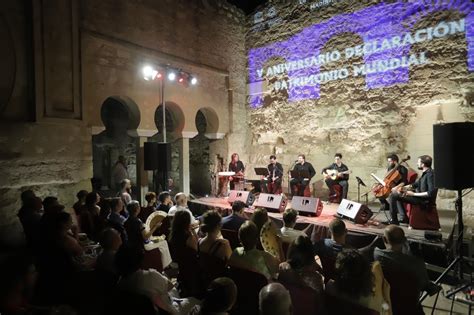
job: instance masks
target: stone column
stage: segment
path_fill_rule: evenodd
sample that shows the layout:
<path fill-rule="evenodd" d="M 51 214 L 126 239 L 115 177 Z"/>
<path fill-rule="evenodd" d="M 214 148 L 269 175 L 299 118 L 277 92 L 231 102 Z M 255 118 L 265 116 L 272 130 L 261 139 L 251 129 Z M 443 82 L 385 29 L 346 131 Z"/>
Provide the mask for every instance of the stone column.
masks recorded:
<path fill-rule="evenodd" d="M 189 168 L 190 170 L 189 163 L 189 138 L 183 137 L 177 141 L 179 148 L 179 164 L 180 186 L 180 191 L 184 192 L 188 196 L 190 192 L 190 177 Z"/>

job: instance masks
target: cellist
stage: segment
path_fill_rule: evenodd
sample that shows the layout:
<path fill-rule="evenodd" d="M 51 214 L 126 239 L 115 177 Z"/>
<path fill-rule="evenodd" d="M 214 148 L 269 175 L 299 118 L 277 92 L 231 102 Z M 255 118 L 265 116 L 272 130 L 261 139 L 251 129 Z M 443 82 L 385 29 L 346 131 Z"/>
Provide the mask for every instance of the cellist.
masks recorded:
<path fill-rule="evenodd" d="M 395 185 L 392 190 L 397 190 L 401 187 L 402 187 L 408 183 L 408 169 L 404 166 L 400 164 L 399 163 L 399 157 L 395 154 L 389 154 L 387 157 L 387 162 L 388 164 L 387 168 L 387 172 L 391 172 L 395 167 L 401 176 L 399 180 L 394 183 Z M 386 198 L 382 197 L 377 198 L 380 200 L 381 204 L 380 211 L 390 210 L 390 208 L 389 203 L 388 203 Z"/>

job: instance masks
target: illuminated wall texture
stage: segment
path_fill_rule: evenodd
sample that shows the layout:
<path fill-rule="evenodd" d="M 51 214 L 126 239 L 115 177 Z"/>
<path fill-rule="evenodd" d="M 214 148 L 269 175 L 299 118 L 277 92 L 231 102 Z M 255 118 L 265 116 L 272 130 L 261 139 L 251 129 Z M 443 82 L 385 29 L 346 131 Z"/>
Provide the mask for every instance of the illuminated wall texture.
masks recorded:
<path fill-rule="evenodd" d="M 411 41 L 405 41 L 403 45 L 396 45 L 383 49 L 370 49 L 370 47 L 381 47 L 384 39 L 392 42 L 394 37 L 399 37 L 402 42 L 405 34 L 412 34 L 412 40 L 417 30 L 413 27 L 419 21 L 436 13 L 448 10 L 458 12 L 465 18 L 455 21 L 438 21 L 418 35 L 423 37 L 425 41 L 434 40 L 444 40 L 449 37 L 449 31 L 465 33 L 467 46 L 466 67 L 470 72 L 474 71 L 474 4 L 469 0 L 445 1 L 421 1 L 403 2 L 377 4 L 350 14 L 341 14 L 306 28 L 286 40 L 278 42 L 262 47 L 250 49 L 248 53 L 249 102 L 251 107 L 256 108 L 262 106 L 263 102 L 262 94 L 265 88 L 265 81 L 269 79 L 267 75 L 268 63 L 277 59 L 288 65 L 300 63 L 301 67 L 287 67 L 284 73 L 287 77 L 285 82 L 294 82 L 287 87 L 288 101 L 295 101 L 307 99 L 318 99 L 320 95 L 320 85 L 325 83 L 313 79 L 320 74 L 321 63 L 311 63 L 310 59 L 332 51 L 322 51 L 325 44 L 333 37 L 342 33 L 351 33 L 361 38 L 368 49 L 362 54 L 365 65 L 373 65 L 395 59 L 407 61 L 411 53 Z M 400 66 L 382 71 L 368 73 L 364 73 L 366 89 L 377 89 L 408 82 L 410 66 Z M 338 76 L 342 80 L 360 70 L 360 64 L 358 70 L 354 70 L 349 56 L 344 50 L 340 50 L 338 60 L 346 59 L 348 67 Z M 463 29 L 453 30 L 454 25 L 458 26 L 462 25 Z M 307 85 L 298 78 L 306 78 Z M 308 66 L 304 66 L 305 59 Z"/>

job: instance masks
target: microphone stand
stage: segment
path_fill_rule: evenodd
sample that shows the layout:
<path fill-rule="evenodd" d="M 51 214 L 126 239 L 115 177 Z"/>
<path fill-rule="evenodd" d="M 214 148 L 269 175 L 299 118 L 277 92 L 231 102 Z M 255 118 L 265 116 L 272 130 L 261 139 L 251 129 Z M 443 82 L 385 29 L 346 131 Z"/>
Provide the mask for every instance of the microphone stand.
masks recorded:
<path fill-rule="evenodd" d="M 360 187 L 361 185 L 365 187 L 367 186 L 365 184 L 360 177 L 356 176 L 358 187 L 358 203 L 360 203 L 360 196 L 361 198 L 360 191 Z M 366 198 L 366 206 L 368 202 L 368 193 L 365 194 Z"/>

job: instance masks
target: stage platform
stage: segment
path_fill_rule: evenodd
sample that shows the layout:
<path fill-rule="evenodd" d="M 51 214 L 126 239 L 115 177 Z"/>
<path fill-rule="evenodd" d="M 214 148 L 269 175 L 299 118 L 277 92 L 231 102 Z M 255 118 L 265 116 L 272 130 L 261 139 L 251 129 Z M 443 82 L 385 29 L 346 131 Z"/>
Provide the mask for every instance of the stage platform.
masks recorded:
<path fill-rule="evenodd" d="M 313 241 L 317 240 L 328 235 L 328 226 L 330 222 L 336 214 L 339 204 L 333 203 L 323 203 L 323 211 L 319 217 L 315 217 L 299 215 L 297 221 L 296 229 L 302 230 L 308 227 L 308 225 L 312 225 L 312 229 L 308 229 L 308 233 L 311 237 Z M 383 213 L 377 214 L 378 209 L 371 209 L 374 213 L 373 219 L 368 221 L 365 225 L 356 224 L 348 220 L 344 220 L 347 228 L 350 234 L 364 234 L 373 239 L 373 236 L 382 236 L 386 225 L 379 222 L 387 219 Z M 424 238 L 425 230 L 418 230 L 410 229 L 406 226 L 401 226 L 404 230 L 407 238 L 409 242 L 414 242 L 438 247 L 443 250 L 446 246 L 445 241 L 448 237 L 448 233 L 442 233 L 442 237 L 443 241 L 439 242 L 433 242 Z M 230 211 L 231 206 L 227 199 L 228 198 L 206 197 L 190 200 L 190 202 L 208 209 L 217 209 L 225 212 Z M 268 212 L 269 216 L 276 222 L 278 226 L 282 226 L 282 213 L 274 212 Z M 249 207 L 244 211 L 250 216 L 254 209 L 253 207 Z M 291 207 L 291 200 L 289 200 L 287 207 Z"/>

